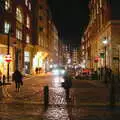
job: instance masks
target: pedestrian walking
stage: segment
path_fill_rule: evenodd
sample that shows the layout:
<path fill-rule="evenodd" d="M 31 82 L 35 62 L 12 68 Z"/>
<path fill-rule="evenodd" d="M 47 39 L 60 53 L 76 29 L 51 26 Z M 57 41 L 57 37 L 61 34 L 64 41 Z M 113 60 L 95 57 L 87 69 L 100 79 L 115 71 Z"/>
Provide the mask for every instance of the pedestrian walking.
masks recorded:
<path fill-rule="evenodd" d="M 67 100 L 71 99 L 69 97 L 70 89 L 72 86 L 72 78 L 67 72 L 64 76 L 64 85 L 63 86 L 65 90 L 66 96 L 66 100 Z"/>
<path fill-rule="evenodd" d="M 38 74 L 38 68 L 37 66 L 35 70 L 36 74 Z"/>
<path fill-rule="evenodd" d="M 3 85 L 5 85 L 6 77 L 7 76 L 3 75 Z"/>
<path fill-rule="evenodd" d="M 19 92 L 20 90 L 21 85 L 23 85 L 23 79 L 22 81 L 23 77 L 23 76 L 20 71 L 16 69 L 12 76 L 12 80 L 15 81 L 16 92 Z"/>
<path fill-rule="evenodd" d="M 0 85 L 2 85 L 2 72 L 0 70 Z"/>

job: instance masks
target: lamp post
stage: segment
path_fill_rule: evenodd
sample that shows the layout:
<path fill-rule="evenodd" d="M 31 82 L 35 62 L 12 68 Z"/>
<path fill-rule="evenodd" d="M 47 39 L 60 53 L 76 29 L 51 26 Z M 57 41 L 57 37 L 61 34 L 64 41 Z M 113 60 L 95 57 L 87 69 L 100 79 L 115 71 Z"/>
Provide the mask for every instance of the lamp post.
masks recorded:
<path fill-rule="evenodd" d="M 108 40 L 105 38 L 107 37 L 105 37 L 102 42 L 104 45 L 105 58 L 104 59 L 105 63 L 104 68 L 105 66 L 104 71 L 104 82 L 107 83 L 107 79 L 106 76 L 107 78 L 106 73 L 106 59 L 107 61 L 106 57 L 108 56 L 106 54 L 107 50 L 106 52 L 107 48 Z"/>
<path fill-rule="evenodd" d="M 7 55 L 9 55 L 10 51 L 10 30 L 9 28 L 8 35 L 8 44 Z M 7 64 L 7 80 L 9 83 L 9 61 Z"/>

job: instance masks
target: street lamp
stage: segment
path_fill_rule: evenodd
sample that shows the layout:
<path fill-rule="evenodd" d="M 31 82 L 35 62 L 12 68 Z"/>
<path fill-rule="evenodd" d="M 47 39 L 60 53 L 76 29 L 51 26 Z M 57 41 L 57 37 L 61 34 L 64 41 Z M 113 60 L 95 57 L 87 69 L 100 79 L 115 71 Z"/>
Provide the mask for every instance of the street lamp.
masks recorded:
<path fill-rule="evenodd" d="M 106 54 L 107 50 L 106 52 L 108 41 L 106 37 L 105 36 L 102 42 L 104 45 L 105 59 L 104 57 L 105 63 L 104 68 L 105 66 L 104 73 L 104 82 L 107 83 L 106 72 L 106 59 L 107 61 L 106 56 L 107 58 Z"/>

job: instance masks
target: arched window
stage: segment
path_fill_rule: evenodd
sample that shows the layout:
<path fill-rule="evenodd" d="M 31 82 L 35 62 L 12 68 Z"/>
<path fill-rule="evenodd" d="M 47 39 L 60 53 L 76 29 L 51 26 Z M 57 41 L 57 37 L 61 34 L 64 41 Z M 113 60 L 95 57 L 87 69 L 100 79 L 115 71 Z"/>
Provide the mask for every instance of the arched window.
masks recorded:
<path fill-rule="evenodd" d="M 23 17 L 21 9 L 17 7 L 16 10 L 16 16 L 17 22 L 18 20 L 21 24 L 23 21 Z"/>

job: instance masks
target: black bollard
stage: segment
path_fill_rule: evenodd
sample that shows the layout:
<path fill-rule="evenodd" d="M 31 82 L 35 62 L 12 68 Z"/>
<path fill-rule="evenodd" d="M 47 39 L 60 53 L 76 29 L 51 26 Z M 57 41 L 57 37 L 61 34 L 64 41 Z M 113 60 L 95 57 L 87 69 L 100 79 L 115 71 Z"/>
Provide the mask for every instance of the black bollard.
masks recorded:
<path fill-rule="evenodd" d="M 110 88 L 110 107 L 113 107 L 111 108 L 115 107 L 115 81 L 114 76 L 112 76 Z"/>
<path fill-rule="evenodd" d="M 45 109 L 47 109 L 49 102 L 49 90 L 48 86 L 44 86 L 44 105 Z"/>

